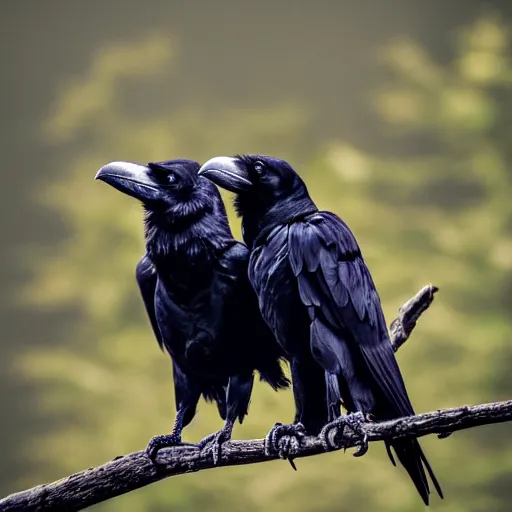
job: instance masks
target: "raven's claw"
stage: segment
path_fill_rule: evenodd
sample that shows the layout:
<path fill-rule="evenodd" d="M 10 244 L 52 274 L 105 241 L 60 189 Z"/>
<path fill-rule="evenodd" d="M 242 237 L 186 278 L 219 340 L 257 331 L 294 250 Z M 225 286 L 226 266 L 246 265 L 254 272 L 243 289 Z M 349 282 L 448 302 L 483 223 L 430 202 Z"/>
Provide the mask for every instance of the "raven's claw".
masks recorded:
<path fill-rule="evenodd" d="M 231 439 L 232 428 L 223 428 L 217 432 L 209 435 L 202 439 L 197 445 L 201 450 L 206 448 L 210 451 L 211 449 L 214 465 L 217 465 L 221 457 L 222 453 L 222 445 Z"/>
<path fill-rule="evenodd" d="M 354 456 L 359 458 L 368 452 L 368 436 L 363 426 L 365 418 L 362 412 L 356 412 L 345 416 L 341 416 L 333 421 L 324 426 L 319 435 L 321 441 L 325 451 L 329 451 L 339 449 L 344 447 L 343 439 L 343 435 L 346 427 L 350 428 L 359 439 L 359 447 Z"/>
<path fill-rule="evenodd" d="M 277 422 L 271 430 L 270 430 L 265 439 L 265 453 L 267 456 L 276 455 L 283 459 L 288 460 L 294 470 L 297 470 L 293 460 L 295 455 L 300 451 L 300 446 L 302 441 L 306 435 L 305 427 L 300 423 L 285 425 Z"/>
<path fill-rule="evenodd" d="M 165 448 L 176 446 L 190 445 L 194 445 L 190 443 L 185 443 L 181 441 L 181 436 L 176 434 L 170 434 L 168 435 L 162 435 L 154 436 L 149 442 L 146 448 L 146 453 L 153 463 L 156 463 L 156 458 L 157 454 L 160 449 Z"/>

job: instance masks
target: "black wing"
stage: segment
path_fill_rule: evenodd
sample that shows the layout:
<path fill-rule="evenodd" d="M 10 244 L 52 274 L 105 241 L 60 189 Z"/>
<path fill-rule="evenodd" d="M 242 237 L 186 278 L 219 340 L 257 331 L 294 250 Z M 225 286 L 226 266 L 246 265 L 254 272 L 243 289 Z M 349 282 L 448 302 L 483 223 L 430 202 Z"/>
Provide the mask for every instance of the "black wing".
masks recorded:
<path fill-rule="evenodd" d="M 155 311 L 155 293 L 157 282 L 157 277 L 156 270 L 146 254 L 145 254 L 138 263 L 136 269 L 136 278 L 148 316 L 156 338 L 161 349 L 163 350 L 163 341 L 157 321 Z"/>
<path fill-rule="evenodd" d="M 288 237 L 289 259 L 292 270 L 297 279 L 301 301 L 308 307 L 312 321 L 311 328 L 312 351 L 321 365 L 330 373 L 343 373 L 343 369 L 350 363 L 350 352 L 358 350 L 376 384 L 392 407 L 395 417 L 414 414 L 388 335 L 380 300 L 368 269 L 365 264 L 354 236 L 346 224 L 333 214 L 326 212 L 320 212 L 313 215 L 305 222 L 295 223 L 290 226 Z"/>
<path fill-rule="evenodd" d="M 358 351 L 386 403 L 376 403 L 380 419 L 392 418 L 414 414 L 389 338 L 379 297 L 369 271 L 362 258 L 360 250 L 354 236 L 346 224 L 332 213 L 320 212 L 309 217 L 307 221 L 290 225 L 288 236 L 289 262 L 297 281 L 301 301 L 308 309 L 311 319 L 310 340 L 313 355 L 328 373 L 344 374 L 347 370 L 355 372 L 353 356 Z M 444 496 L 433 472 L 416 439 L 385 443 L 394 447 L 399 458 L 411 477 L 424 501 L 428 505 L 429 488 L 421 462 L 426 468 L 440 497 Z M 361 386 L 358 376 L 354 372 L 352 385 Z M 393 463 L 393 459 L 388 448 L 388 453 Z"/>

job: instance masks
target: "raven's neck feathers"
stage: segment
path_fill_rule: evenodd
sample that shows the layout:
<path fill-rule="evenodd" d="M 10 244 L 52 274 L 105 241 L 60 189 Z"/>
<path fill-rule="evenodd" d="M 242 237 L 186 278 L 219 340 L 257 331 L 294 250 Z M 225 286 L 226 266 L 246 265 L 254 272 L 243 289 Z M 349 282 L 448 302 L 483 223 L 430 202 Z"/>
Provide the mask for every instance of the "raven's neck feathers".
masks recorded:
<path fill-rule="evenodd" d="M 210 209 L 188 211 L 185 215 L 176 215 L 176 211 L 160 211 L 146 210 L 145 221 L 145 230 L 146 250 L 158 273 L 179 272 L 176 268 L 177 263 L 194 266 L 208 263 L 218 252 L 222 252 L 232 245 L 235 241 L 232 236 L 228 222 L 227 217 Z"/>
<path fill-rule="evenodd" d="M 279 225 L 288 224 L 298 220 L 305 216 L 318 211 L 318 209 L 306 191 L 302 191 L 282 200 L 271 203 L 262 202 L 260 198 L 249 195 L 240 194 L 235 197 L 234 205 L 238 215 L 242 217 L 243 237 L 245 242 L 251 249 L 275 227 Z"/>

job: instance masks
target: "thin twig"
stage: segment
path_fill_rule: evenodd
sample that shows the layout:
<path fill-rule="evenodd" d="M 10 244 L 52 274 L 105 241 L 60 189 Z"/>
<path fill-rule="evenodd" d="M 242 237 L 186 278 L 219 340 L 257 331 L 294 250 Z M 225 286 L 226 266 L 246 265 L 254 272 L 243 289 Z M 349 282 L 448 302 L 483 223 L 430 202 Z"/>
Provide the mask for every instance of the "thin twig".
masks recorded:
<path fill-rule="evenodd" d="M 423 312 L 430 306 L 434 299 L 434 294 L 438 291 L 437 287 L 430 284 L 423 287 L 419 292 L 400 307 L 398 311 L 398 317 L 390 324 L 390 333 L 395 352 L 408 340 L 418 320 Z"/>
<path fill-rule="evenodd" d="M 101 466 L 88 469 L 52 483 L 38 486 L 9 496 L 0 501 L 0 512 L 27 511 L 77 511 L 145 486 L 171 476 L 215 468 L 210 450 L 202 451 L 192 445 L 160 450 L 158 458 L 158 466 L 154 465 L 142 450 L 115 459 Z M 440 411 L 381 423 L 365 423 L 369 441 L 375 441 L 410 436 L 421 436 L 434 433 L 446 433 L 475 426 L 512 420 L 512 401 Z M 391 323 L 390 332 L 395 351 L 402 346 L 409 337 L 419 317 L 432 303 L 437 288 L 430 285 L 423 288 L 399 309 L 399 316 Z M 224 445 L 219 466 L 226 466 L 257 463 L 272 460 L 277 457 L 265 455 L 264 441 L 260 440 L 232 441 Z M 302 445 L 297 457 L 304 457 L 323 453 L 322 443 L 316 438 L 308 437 Z M 355 445 L 356 439 L 347 432 L 344 446 L 350 447 Z"/>

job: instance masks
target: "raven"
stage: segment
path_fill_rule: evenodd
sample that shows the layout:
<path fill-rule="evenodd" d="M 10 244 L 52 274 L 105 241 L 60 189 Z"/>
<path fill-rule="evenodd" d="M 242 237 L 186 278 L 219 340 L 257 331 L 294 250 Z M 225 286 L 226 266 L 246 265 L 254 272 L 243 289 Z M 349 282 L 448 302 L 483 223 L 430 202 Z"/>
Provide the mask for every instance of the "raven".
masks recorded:
<path fill-rule="evenodd" d="M 198 176 L 199 163 L 189 160 L 171 160 L 143 165 L 126 162 L 112 162 L 101 168 L 96 177 L 120 191 L 141 201 L 145 211 L 145 238 L 146 252 L 136 267 L 136 278 L 156 338 L 161 348 L 168 352 L 172 360 L 177 413 L 171 435 L 153 437 L 147 447 L 148 456 L 154 461 L 158 450 L 164 447 L 182 444 L 181 433 L 194 417 L 201 393 L 207 401 L 215 401 L 220 415 L 225 421 L 224 429 L 203 439 L 198 445 L 212 450 L 215 463 L 219 460 L 222 443 L 230 439 L 236 418 L 241 424 L 248 411 L 255 370 L 260 373 L 260 377 L 276 390 L 289 385 L 280 363 L 283 354 L 272 333 L 260 315 L 256 296 L 248 280 L 249 248 L 233 238 L 219 190 L 211 182 Z"/>
<path fill-rule="evenodd" d="M 296 410 L 295 425 L 277 425 L 270 434 L 270 446 L 277 450 L 277 438 L 296 432 L 299 441 L 304 432 L 320 436 L 327 450 L 334 446 L 332 434 L 347 426 L 360 435 L 361 445 L 356 455 L 363 455 L 368 447 L 362 424 L 365 419 L 385 420 L 414 414 L 392 347 L 378 294 L 355 238 L 347 225 L 333 213 L 319 210 L 310 197 L 305 183 L 286 161 L 263 155 L 244 155 L 233 157 L 216 157 L 205 163 L 198 172 L 225 189 L 236 193 L 235 206 L 242 219 L 243 237 L 250 249 L 249 278 L 259 298 L 260 309 L 290 361 Z M 430 491 L 425 472 L 425 467 L 441 497 L 442 491 L 416 439 L 386 441 L 388 454 L 395 465 L 390 446 L 409 474 L 424 502 L 428 504 Z M 346 417 L 341 415 L 341 403 L 349 413 Z"/>

